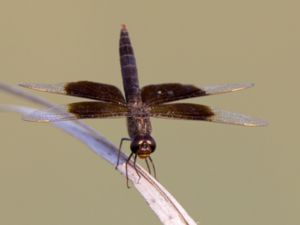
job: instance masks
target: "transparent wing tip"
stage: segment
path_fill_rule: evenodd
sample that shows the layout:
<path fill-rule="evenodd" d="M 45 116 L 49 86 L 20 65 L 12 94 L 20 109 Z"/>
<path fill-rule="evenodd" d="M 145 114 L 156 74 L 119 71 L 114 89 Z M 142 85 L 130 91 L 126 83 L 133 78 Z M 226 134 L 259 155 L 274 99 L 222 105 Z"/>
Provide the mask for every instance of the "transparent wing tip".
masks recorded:
<path fill-rule="evenodd" d="M 33 83 L 20 83 L 19 86 L 26 88 L 27 88 L 39 91 L 49 92 L 65 94 L 65 83 L 51 84 Z"/>
<path fill-rule="evenodd" d="M 244 126 L 255 127 L 264 127 L 268 125 L 268 122 L 262 119 L 257 118 L 253 118 L 253 117 L 248 121 L 244 122 L 243 126 L 244 124 Z"/>
<path fill-rule="evenodd" d="M 213 111 L 216 114 L 210 119 L 213 121 L 223 123 L 233 124 L 245 126 L 254 127 L 258 127 L 267 126 L 268 124 L 268 122 L 262 119 L 257 118 L 250 116 L 238 113 L 226 111 L 219 109 L 214 108 Z"/>
<path fill-rule="evenodd" d="M 36 89 L 36 88 L 41 86 L 41 84 L 31 83 L 19 83 L 18 85 L 25 88 Z"/>
<path fill-rule="evenodd" d="M 216 85 L 212 85 L 201 87 L 207 94 L 219 94 L 224 93 L 233 92 L 241 90 L 250 88 L 254 86 L 254 83 L 236 83 L 234 84 L 226 84 Z"/>
<path fill-rule="evenodd" d="M 31 122 L 49 122 L 52 120 L 48 119 L 48 120 L 44 118 L 41 118 L 36 115 L 34 114 L 36 113 L 28 113 L 30 114 L 26 114 L 22 116 L 22 118 L 24 121 Z"/>
<path fill-rule="evenodd" d="M 53 107 L 53 108 L 42 110 L 37 110 L 27 114 L 23 115 L 22 119 L 26 121 L 33 122 L 54 122 L 68 120 L 72 120 L 76 119 L 76 116 L 67 112 L 66 112 L 65 108 L 61 107 Z"/>

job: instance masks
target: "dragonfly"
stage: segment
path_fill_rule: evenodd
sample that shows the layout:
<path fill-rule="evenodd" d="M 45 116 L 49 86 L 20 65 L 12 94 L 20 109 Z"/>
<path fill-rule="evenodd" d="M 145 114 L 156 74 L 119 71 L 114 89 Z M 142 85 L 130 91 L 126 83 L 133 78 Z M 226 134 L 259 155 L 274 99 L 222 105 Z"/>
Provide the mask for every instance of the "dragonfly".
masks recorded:
<path fill-rule="evenodd" d="M 233 92 L 253 87 L 251 83 L 226 84 L 203 86 L 199 86 L 177 83 L 171 83 L 151 84 L 140 88 L 137 67 L 133 49 L 126 26 L 122 24 L 120 34 L 119 47 L 120 63 L 125 97 L 118 87 L 108 84 L 89 81 L 80 81 L 54 84 L 26 83 L 20 84 L 20 86 L 35 90 L 46 92 L 91 99 L 91 101 L 86 101 L 76 102 L 61 106 L 38 110 L 25 116 L 24 119 L 29 121 L 46 122 L 56 122 L 60 121 L 93 118 L 127 118 L 127 127 L 129 138 L 122 138 L 119 147 L 118 159 L 116 167 L 119 165 L 119 159 L 123 141 L 131 141 L 130 146 L 131 152 L 126 161 L 126 176 L 128 185 L 128 172 L 127 167 L 133 156 L 133 164 L 137 174 L 140 176 L 136 166 L 137 157 L 145 160 L 149 171 L 151 173 L 148 161 L 152 164 L 152 169 L 156 178 L 155 167 L 151 155 L 156 150 L 156 143 L 154 139 L 151 135 L 152 130 L 150 117 L 189 120 L 205 121 L 246 126 L 263 126 L 268 125 L 264 120 L 241 114 L 199 104 L 185 103 L 172 103 L 175 101 L 197 97 Z"/>

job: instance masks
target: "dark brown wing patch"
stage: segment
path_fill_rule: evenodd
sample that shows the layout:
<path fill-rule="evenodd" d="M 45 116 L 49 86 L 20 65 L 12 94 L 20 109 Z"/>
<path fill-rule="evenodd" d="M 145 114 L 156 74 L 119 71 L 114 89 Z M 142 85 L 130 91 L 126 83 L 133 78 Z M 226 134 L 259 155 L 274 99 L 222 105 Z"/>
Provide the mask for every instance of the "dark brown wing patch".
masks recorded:
<path fill-rule="evenodd" d="M 75 82 L 67 83 L 65 86 L 65 90 L 68 95 L 76 96 L 81 97 L 87 98 L 108 102 L 120 104 L 125 104 L 125 100 L 120 90 L 116 87 L 112 85 L 93 82 L 87 81 L 77 81 L 79 82 Z"/>
<path fill-rule="evenodd" d="M 165 84 L 149 85 L 142 88 L 141 93 L 143 102 L 148 105 L 158 104 L 163 103 L 194 97 L 197 97 L 206 95 L 206 92 L 192 85 L 184 85 L 177 83 L 167 83 Z"/>
<path fill-rule="evenodd" d="M 174 104 L 170 104 L 156 105 L 150 107 L 150 115 L 154 117 L 175 118 L 179 119 L 198 120 L 209 120 L 210 117 L 214 116 L 213 112 L 208 106 L 195 104 L 185 103 L 178 103 Z"/>
<path fill-rule="evenodd" d="M 72 103 L 68 105 L 68 111 L 76 116 L 76 118 L 80 119 L 85 118 L 99 118 L 112 117 L 127 116 L 128 112 L 128 111 L 127 107 L 120 105 L 111 103 L 95 102 L 75 102 L 77 103 Z"/>

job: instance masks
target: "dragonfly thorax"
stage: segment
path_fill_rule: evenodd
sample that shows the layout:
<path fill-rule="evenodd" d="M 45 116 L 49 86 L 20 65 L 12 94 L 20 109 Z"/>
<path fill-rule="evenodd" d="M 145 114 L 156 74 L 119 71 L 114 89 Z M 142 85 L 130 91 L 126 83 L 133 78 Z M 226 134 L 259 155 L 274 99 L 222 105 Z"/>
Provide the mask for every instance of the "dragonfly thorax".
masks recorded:
<path fill-rule="evenodd" d="M 150 135 L 146 135 L 140 136 L 141 135 L 137 136 L 136 136 L 131 143 L 131 147 L 130 145 L 131 150 L 133 153 L 138 155 L 138 157 L 144 159 L 149 157 L 151 153 L 152 153 L 155 151 L 156 145 L 155 141 Z"/>

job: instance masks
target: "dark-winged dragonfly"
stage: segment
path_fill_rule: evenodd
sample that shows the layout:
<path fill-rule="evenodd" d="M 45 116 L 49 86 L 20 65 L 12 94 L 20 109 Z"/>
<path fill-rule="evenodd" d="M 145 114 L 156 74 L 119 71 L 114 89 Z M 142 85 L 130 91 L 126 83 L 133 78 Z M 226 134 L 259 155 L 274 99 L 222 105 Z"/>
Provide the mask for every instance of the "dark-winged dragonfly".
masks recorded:
<path fill-rule="evenodd" d="M 36 84 L 30 83 L 20 84 L 21 86 L 32 89 L 42 91 L 80 97 L 95 100 L 93 101 L 76 102 L 63 106 L 54 107 L 49 109 L 35 111 L 24 118 L 25 120 L 43 122 L 54 122 L 66 120 L 93 118 L 109 118 L 126 117 L 129 138 L 122 138 L 120 143 L 119 154 L 124 140 L 131 140 L 131 153 L 126 162 L 126 174 L 128 183 L 127 164 L 134 155 L 134 168 L 138 157 L 145 160 L 150 173 L 150 168 L 147 159 L 151 161 L 155 176 L 155 168 L 152 160 L 150 154 L 155 151 L 156 145 L 154 138 L 151 135 L 152 127 L 151 129 L 150 117 L 206 121 L 233 124 L 245 126 L 262 126 L 267 125 L 265 121 L 241 114 L 226 111 L 198 104 L 184 103 L 170 103 L 178 100 L 224 93 L 236 91 L 252 87 L 254 84 L 233 84 L 215 85 L 199 87 L 177 83 L 168 83 L 149 85 L 140 88 L 138 78 L 136 62 L 133 50 L 126 26 L 122 24 L 120 36 L 119 49 L 121 69 L 125 98 L 120 90 L 116 87 L 112 85 L 87 81 L 53 84 Z M 61 113 L 62 110 L 68 113 Z M 119 162 L 119 156 L 118 158 L 117 167 Z"/>

